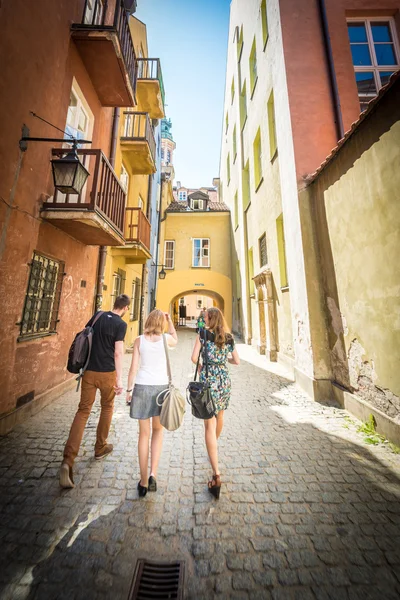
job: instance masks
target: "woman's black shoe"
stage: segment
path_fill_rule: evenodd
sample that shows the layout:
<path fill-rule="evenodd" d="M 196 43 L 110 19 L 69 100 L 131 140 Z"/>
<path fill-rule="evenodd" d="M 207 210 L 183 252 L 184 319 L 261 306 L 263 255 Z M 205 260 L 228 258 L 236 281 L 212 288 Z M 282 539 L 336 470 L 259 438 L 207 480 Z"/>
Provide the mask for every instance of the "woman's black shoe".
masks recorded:
<path fill-rule="evenodd" d="M 157 490 L 157 484 L 156 480 L 154 476 L 150 476 L 148 482 L 148 491 L 151 492 L 156 492 Z"/>
<path fill-rule="evenodd" d="M 210 493 L 217 499 L 219 499 L 221 488 L 221 482 L 220 475 L 214 474 L 212 478 L 213 479 L 208 482 L 208 488 Z"/>
<path fill-rule="evenodd" d="M 139 497 L 145 497 L 147 493 L 148 489 L 147 487 L 141 485 L 140 481 L 139 480 L 137 487 L 139 495 Z"/>

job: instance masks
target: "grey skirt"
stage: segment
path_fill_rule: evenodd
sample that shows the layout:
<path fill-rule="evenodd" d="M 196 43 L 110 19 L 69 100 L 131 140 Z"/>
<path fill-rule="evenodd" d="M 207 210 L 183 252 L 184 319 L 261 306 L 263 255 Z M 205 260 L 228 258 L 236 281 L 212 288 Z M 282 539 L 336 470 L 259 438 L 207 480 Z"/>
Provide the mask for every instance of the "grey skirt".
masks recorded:
<path fill-rule="evenodd" d="M 146 385 L 136 384 L 133 391 L 130 408 L 130 417 L 136 419 L 141 419 L 141 420 L 156 416 L 160 416 L 161 410 L 161 406 L 158 406 L 156 400 L 159 393 L 168 389 L 168 384 L 162 385 Z"/>

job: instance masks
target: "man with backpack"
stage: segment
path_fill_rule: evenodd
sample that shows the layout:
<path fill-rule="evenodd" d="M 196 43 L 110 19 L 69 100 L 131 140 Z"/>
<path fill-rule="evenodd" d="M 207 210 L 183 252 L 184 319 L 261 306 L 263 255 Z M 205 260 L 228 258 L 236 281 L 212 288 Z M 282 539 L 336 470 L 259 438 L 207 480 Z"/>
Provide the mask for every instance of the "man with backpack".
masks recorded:
<path fill-rule="evenodd" d="M 101 402 L 101 411 L 97 429 L 97 434 L 95 448 L 95 459 L 99 460 L 104 458 L 113 451 L 113 445 L 106 442 L 112 419 L 115 395 L 122 393 L 122 373 L 124 349 L 123 344 L 126 332 L 127 325 L 122 319 L 129 308 L 130 298 L 124 294 L 117 297 L 114 304 L 113 310 L 94 315 L 87 324 L 86 328 L 93 326 L 91 350 L 87 366 L 82 379 L 81 397 L 78 409 L 71 427 L 69 437 L 64 450 L 64 458 L 60 471 L 60 485 L 64 488 L 74 488 L 73 465 L 81 444 L 85 426 L 94 403 L 97 390 L 100 390 Z"/>

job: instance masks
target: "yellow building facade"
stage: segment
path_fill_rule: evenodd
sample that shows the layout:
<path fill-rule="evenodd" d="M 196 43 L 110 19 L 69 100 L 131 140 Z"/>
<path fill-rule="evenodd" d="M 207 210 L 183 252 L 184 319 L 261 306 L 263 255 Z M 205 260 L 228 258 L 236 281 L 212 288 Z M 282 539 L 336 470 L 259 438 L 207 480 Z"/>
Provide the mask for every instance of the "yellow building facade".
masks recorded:
<path fill-rule="evenodd" d="M 162 216 L 160 234 L 159 262 L 166 274 L 165 279 L 159 280 L 157 294 L 157 307 L 170 314 L 176 324 L 179 319 L 179 300 L 184 297 L 197 297 L 212 299 L 212 304 L 223 311 L 229 327 L 232 327 L 232 297 L 230 231 L 230 213 L 227 206 L 219 202 L 212 202 L 204 192 L 197 191 L 189 195 L 185 201 L 174 201 L 172 185 L 168 182 L 163 186 L 162 203 Z"/>
<path fill-rule="evenodd" d="M 141 324 L 146 317 L 148 302 L 148 267 L 146 263 L 151 257 L 151 212 L 155 207 L 150 205 L 155 194 L 152 188 L 152 177 L 161 164 L 157 160 L 157 149 L 156 131 L 160 119 L 164 117 L 164 92 L 159 59 L 148 59 L 148 50 L 146 25 L 134 17 L 130 17 L 130 27 L 135 50 L 137 71 L 136 105 L 134 109 L 121 109 L 119 113 L 114 168 L 127 194 L 125 229 L 125 245 L 109 248 L 105 264 L 102 309 L 111 310 L 115 299 L 121 292 L 126 294 L 132 298 L 129 315 L 125 317 L 128 325 L 126 339 L 127 346 L 131 345 L 139 333 Z"/>

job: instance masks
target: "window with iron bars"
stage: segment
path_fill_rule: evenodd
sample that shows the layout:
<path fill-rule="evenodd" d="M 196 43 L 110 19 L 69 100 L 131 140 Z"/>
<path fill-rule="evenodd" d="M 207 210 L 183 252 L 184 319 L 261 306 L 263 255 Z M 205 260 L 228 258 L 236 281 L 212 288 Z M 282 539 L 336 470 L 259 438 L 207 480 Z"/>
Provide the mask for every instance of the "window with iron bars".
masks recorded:
<path fill-rule="evenodd" d="M 260 267 L 266 266 L 268 264 L 267 247 L 266 238 L 266 234 L 264 233 L 259 239 L 259 251 L 260 263 Z"/>
<path fill-rule="evenodd" d="M 28 285 L 22 319 L 20 325 L 20 335 L 18 339 L 20 341 L 27 339 L 56 333 L 61 292 L 64 273 L 64 263 L 40 254 L 35 251 L 30 266 L 30 271 Z"/>

